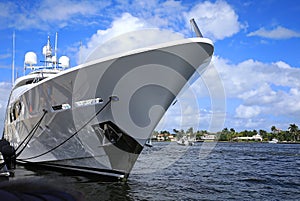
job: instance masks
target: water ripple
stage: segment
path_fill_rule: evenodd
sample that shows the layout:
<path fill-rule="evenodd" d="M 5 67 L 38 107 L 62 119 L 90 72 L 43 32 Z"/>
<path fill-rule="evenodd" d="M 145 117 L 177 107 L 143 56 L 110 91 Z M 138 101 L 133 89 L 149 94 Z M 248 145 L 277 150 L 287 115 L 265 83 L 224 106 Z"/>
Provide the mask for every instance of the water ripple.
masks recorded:
<path fill-rule="evenodd" d="M 13 180 L 25 179 L 29 180 L 36 179 L 40 181 L 55 185 L 58 183 L 73 190 L 77 190 L 85 195 L 86 200 L 201 200 L 300 200 L 300 145 L 296 145 L 257 143 L 219 143 L 211 150 L 206 146 L 202 147 L 203 143 L 197 143 L 196 146 L 185 148 L 174 143 L 161 143 L 154 143 L 153 148 L 145 148 L 138 160 L 131 175 L 126 183 L 120 182 L 106 182 L 100 181 L 95 178 L 87 178 L 80 176 L 72 176 L 47 170 L 29 170 L 19 166 L 16 172 L 16 176 Z M 205 156 L 200 154 L 200 151 L 205 152 Z"/>

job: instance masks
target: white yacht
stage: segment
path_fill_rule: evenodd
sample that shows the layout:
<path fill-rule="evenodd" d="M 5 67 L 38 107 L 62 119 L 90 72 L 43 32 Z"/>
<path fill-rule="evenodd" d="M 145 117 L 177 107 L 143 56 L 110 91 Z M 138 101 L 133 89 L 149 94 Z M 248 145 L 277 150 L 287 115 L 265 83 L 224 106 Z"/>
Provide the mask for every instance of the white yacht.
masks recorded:
<path fill-rule="evenodd" d="M 279 142 L 279 140 L 275 138 L 274 138 L 270 141 L 268 141 L 268 143 L 275 144 Z"/>
<path fill-rule="evenodd" d="M 213 54 L 214 48 L 212 41 L 202 37 L 193 37 L 169 42 L 121 53 L 90 61 L 75 67 L 69 68 L 69 57 L 63 56 L 57 59 L 56 52 L 52 50 L 49 38 L 43 49 L 45 60 L 43 66 L 37 66 L 36 53 L 28 52 L 25 56 L 25 68 L 33 71 L 16 80 L 11 92 L 7 108 L 3 139 L 7 140 L 14 147 L 17 163 L 32 164 L 98 174 L 126 179 L 149 137 L 168 108 L 182 89 L 186 85 L 193 74 L 203 72 L 207 67 Z"/>
<path fill-rule="evenodd" d="M 187 146 L 193 146 L 194 144 L 194 140 L 189 139 L 185 136 L 184 136 L 178 140 L 177 143 L 177 144 Z"/>

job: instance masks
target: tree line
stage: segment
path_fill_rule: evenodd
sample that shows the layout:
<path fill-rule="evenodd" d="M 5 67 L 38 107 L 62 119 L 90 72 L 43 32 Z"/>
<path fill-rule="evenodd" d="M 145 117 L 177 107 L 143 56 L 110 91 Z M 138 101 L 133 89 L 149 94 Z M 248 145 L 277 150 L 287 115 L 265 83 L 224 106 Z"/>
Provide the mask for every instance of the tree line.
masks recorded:
<path fill-rule="evenodd" d="M 282 130 L 275 127 L 277 126 L 273 126 L 270 128 L 270 132 L 261 129 L 259 130 L 246 130 L 238 132 L 233 128 L 227 129 L 229 128 L 224 128 L 223 130 L 216 133 L 210 133 L 206 130 L 202 130 L 194 132 L 192 127 L 186 130 L 187 131 L 173 129 L 173 130 L 172 134 L 176 135 L 177 138 L 180 138 L 186 135 L 190 135 L 188 136 L 193 137 L 197 140 L 200 140 L 202 135 L 203 136 L 209 134 L 214 134 L 218 140 L 219 141 L 233 141 L 234 138 L 241 137 L 251 137 L 256 135 L 260 135 L 262 137 L 263 141 L 269 141 L 275 138 L 280 141 L 294 142 L 299 141 L 300 141 L 300 132 L 299 127 L 295 124 L 290 124 L 287 130 Z M 169 131 L 165 130 L 163 131 L 157 132 L 159 131 L 154 131 L 154 135 L 161 134 L 171 134 Z"/>

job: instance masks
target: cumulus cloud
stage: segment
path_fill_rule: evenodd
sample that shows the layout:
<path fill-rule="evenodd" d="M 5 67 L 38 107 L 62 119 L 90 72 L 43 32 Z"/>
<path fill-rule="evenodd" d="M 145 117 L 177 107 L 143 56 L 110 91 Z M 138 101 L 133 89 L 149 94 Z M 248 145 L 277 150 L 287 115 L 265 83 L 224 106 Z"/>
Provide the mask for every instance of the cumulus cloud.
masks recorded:
<path fill-rule="evenodd" d="M 99 24 L 96 19 L 102 15 L 102 20 L 106 20 L 106 24 L 114 19 L 114 17 L 120 17 L 120 14 L 114 15 L 111 13 L 131 13 L 131 15 L 145 21 L 150 25 L 165 29 L 171 29 L 178 32 L 188 34 L 190 29 L 189 19 L 195 18 L 205 36 L 210 37 L 215 40 L 219 40 L 231 36 L 239 31 L 243 25 L 239 22 L 237 14 L 231 6 L 225 1 L 217 1 L 213 3 L 206 1 L 191 7 L 189 4 L 185 4 L 180 1 L 169 0 L 160 2 L 156 1 L 149 1 L 143 2 L 139 1 L 127 2 L 115 2 L 113 7 L 110 1 L 82 1 L 60 0 L 43 0 L 34 4 L 28 3 L 9 3 L 0 3 L 2 10 L 0 17 L 0 22 L 3 28 L 7 27 L 13 27 L 20 30 L 27 29 L 36 29 L 47 30 L 52 27 L 61 28 L 78 24 L 82 25 Z M 105 17 L 102 13 L 106 13 Z"/>
<path fill-rule="evenodd" d="M 59 20 L 60 21 L 67 20 L 71 18 L 75 15 L 81 15 L 83 16 L 88 15 L 92 15 L 96 14 L 98 10 L 100 5 L 103 5 L 100 7 L 104 7 L 102 6 L 108 4 L 104 2 L 100 4 L 96 2 L 91 3 L 87 1 L 87 2 L 82 1 L 84 2 L 79 1 L 79 2 L 67 0 L 44 0 L 40 6 L 38 10 L 38 15 L 42 21 L 55 21 Z"/>
<path fill-rule="evenodd" d="M 111 27 L 107 29 L 103 30 L 99 30 L 88 39 L 86 45 L 84 45 L 81 49 L 79 57 L 81 61 L 78 62 L 80 63 L 84 61 L 85 61 L 92 51 L 96 49 L 99 45 L 103 43 L 109 39 L 125 33 L 128 32 L 141 29 L 147 27 L 146 22 L 143 21 L 135 17 L 128 13 L 124 13 L 120 18 L 113 21 Z M 117 48 L 112 48 L 115 49 L 119 49 Z"/>
<path fill-rule="evenodd" d="M 286 69 L 291 69 L 291 66 L 288 64 L 282 61 L 278 61 L 278 62 L 273 63 L 279 67 L 279 68 Z"/>
<path fill-rule="evenodd" d="M 11 83 L 4 82 L 0 82 L 0 133 L 1 131 L 0 136 L 2 135 L 3 125 L 4 127 L 3 123 L 4 123 L 6 107 L 7 103 L 11 88 Z"/>
<path fill-rule="evenodd" d="M 228 60 L 218 57 L 214 57 L 213 62 L 219 72 L 224 84 L 226 91 L 227 96 L 232 97 L 236 97 L 252 90 L 256 91 L 261 90 L 261 93 L 265 93 L 262 89 L 269 89 L 264 85 L 266 84 L 271 87 L 271 85 L 278 86 L 285 86 L 290 87 L 295 86 L 300 87 L 300 82 L 299 78 L 300 74 L 300 70 L 298 68 L 292 67 L 284 62 L 280 61 L 272 63 L 264 63 L 259 61 L 251 60 L 253 59 L 246 60 L 237 64 L 231 64 Z"/>
<path fill-rule="evenodd" d="M 255 31 L 248 34 L 246 35 L 249 36 L 256 36 L 273 39 L 285 39 L 294 38 L 299 38 L 300 36 L 300 32 L 297 32 L 286 28 L 281 26 L 277 26 L 277 27 L 271 30 L 268 30 L 263 27 Z"/>
<path fill-rule="evenodd" d="M 233 35 L 238 32 L 242 28 L 242 24 L 238 21 L 238 16 L 234 10 L 227 2 L 223 1 L 217 1 L 214 3 L 207 1 L 205 1 L 194 6 L 189 12 L 185 13 L 187 19 L 195 18 L 196 21 L 203 35 L 207 37 L 211 38 L 215 40 L 220 40 Z"/>
<path fill-rule="evenodd" d="M 169 0 L 160 2 L 155 0 L 143 1 L 136 0 L 136 1 L 131 2 L 133 3 L 128 6 L 130 7 L 132 12 L 136 17 L 147 20 L 148 23 L 153 25 L 154 26 L 162 28 L 170 28 L 174 30 L 179 31 L 180 29 L 178 25 L 180 25 L 185 22 L 183 18 L 182 13 L 186 11 L 188 9 L 179 1 Z M 125 10 L 128 12 L 128 9 Z"/>
<path fill-rule="evenodd" d="M 0 3 L 2 10 L 0 17 L 0 22 L 3 28 L 9 27 L 13 27 L 18 30 L 31 29 L 36 29 L 47 30 L 51 27 L 61 28 L 71 24 L 76 24 L 81 20 L 79 16 L 84 16 L 85 21 L 81 21 L 81 25 L 87 24 L 91 24 L 91 19 L 87 19 L 89 17 L 97 15 L 100 10 L 104 8 L 110 4 L 110 2 L 86 1 L 57 0 L 42 0 L 44 1 L 39 1 L 34 4 L 27 2 L 14 2 Z"/>
<path fill-rule="evenodd" d="M 236 109 L 236 117 L 243 118 L 251 118 L 255 117 L 260 114 L 261 110 L 260 107 L 256 106 L 249 106 L 239 105 Z"/>
<path fill-rule="evenodd" d="M 135 49 L 149 46 L 154 45 L 159 43 L 173 40 L 182 39 L 183 35 L 167 30 L 163 30 L 151 28 L 152 26 L 145 21 L 133 16 L 128 13 L 124 13 L 121 17 L 114 20 L 110 28 L 103 30 L 98 30 L 92 37 L 88 39 L 87 44 L 82 47 L 78 57 L 80 59 L 79 63 L 86 61 L 94 60 L 100 57 L 104 57 L 110 55 Z"/>
<path fill-rule="evenodd" d="M 228 60 L 218 57 L 213 57 L 213 64 L 217 69 L 224 84 L 228 103 L 233 110 L 227 112 L 233 112 L 232 117 L 227 116 L 227 125 L 238 128 L 256 125 L 257 128 L 265 128 L 265 127 L 273 124 L 288 125 L 292 121 L 298 122 L 296 118 L 300 111 L 300 79 L 300 69 L 292 66 L 282 61 L 270 63 L 264 63 L 259 61 L 255 61 L 251 59 L 235 64 L 230 63 Z M 279 116 L 282 117 L 276 122 L 271 122 Z M 201 91 L 203 97 L 205 95 L 205 91 Z"/>
<path fill-rule="evenodd" d="M 221 88 L 215 87 L 216 79 L 221 79 L 226 94 L 227 110 L 226 122 L 225 126 L 233 127 L 239 130 L 247 128 L 250 129 L 264 129 L 268 130 L 273 125 L 283 128 L 291 122 L 299 122 L 298 115 L 300 112 L 300 79 L 300 69 L 292 66 L 283 61 L 267 63 L 250 59 L 234 64 L 230 61 L 218 56 L 214 56 L 212 66 L 216 68 L 219 75 L 219 78 L 214 75 L 211 66 L 191 87 L 193 93 L 197 98 L 197 104 L 191 102 L 192 97 L 186 98 L 186 95 L 178 100 L 180 107 L 178 108 L 174 107 L 166 114 L 170 116 L 166 124 L 169 128 L 173 125 L 184 125 L 186 130 L 189 126 L 193 125 L 194 129 L 198 128 L 203 129 L 208 129 L 212 119 L 213 112 L 211 92 L 220 92 Z M 186 109 L 186 112 L 177 112 Z"/>

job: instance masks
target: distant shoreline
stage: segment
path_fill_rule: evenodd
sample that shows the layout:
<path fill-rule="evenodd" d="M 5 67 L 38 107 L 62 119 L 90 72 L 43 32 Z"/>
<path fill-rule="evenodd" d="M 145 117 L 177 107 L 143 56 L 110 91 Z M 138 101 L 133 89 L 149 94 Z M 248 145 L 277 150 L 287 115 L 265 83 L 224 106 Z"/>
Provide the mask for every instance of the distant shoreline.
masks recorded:
<path fill-rule="evenodd" d="M 214 141 L 208 140 L 206 141 L 195 141 L 195 143 L 204 143 L 202 142 L 209 143 L 215 143 L 213 142 L 222 143 L 263 143 L 272 144 L 267 141 Z M 297 142 L 279 142 L 275 144 L 300 144 L 300 141 L 295 141 Z M 162 141 L 152 140 L 152 142 L 156 142 L 163 143 L 167 142 L 170 143 L 176 143 L 176 141 Z"/>

